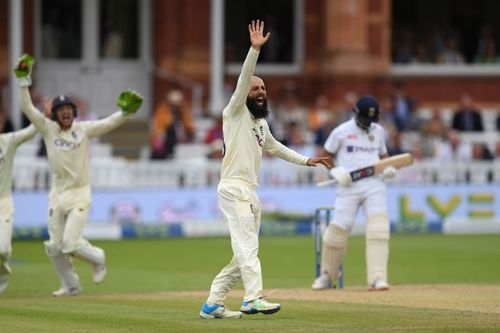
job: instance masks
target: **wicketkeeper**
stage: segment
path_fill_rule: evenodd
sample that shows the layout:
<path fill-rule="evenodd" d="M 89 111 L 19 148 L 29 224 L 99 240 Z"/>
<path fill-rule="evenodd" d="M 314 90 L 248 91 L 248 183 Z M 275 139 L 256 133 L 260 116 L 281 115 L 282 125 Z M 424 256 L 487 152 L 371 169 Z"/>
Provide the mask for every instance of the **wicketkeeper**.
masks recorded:
<path fill-rule="evenodd" d="M 12 187 L 12 181 L 13 163 L 16 151 L 19 146 L 25 142 L 33 138 L 37 132 L 34 126 L 32 125 L 24 129 L 17 131 L 0 135 L 0 293 L 6 290 L 8 284 L 8 280 L 11 270 L 8 261 L 12 252 L 11 242 L 14 219 L 14 208 L 11 191 Z"/>
<path fill-rule="evenodd" d="M 358 209 L 362 208 L 366 219 L 366 258 L 367 280 L 370 290 L 388 290 L 387 275 L 390 230 L 387 209 L 385 179 L 393 178 L 396 174 L 396 169 L 390 165 L 383 170 L 382 177 L 371 177 L 352 182 L 350 171 L 355 170 L 372 165 L 381 159 L 388 157 L 385 141 L 384 129 L 377 123 L 379 115 L 379 104 L 373 96 L 365 96 L 358 100 L 353 110 L 354 117 L 335 128 L 330 134 L 324 145 L 324 154 L 336 159 L 336 167 L 330 170 L 330 174 L 337 182 L 335 205 L 335 220 L 330 222 L 323 236 L 322 256 L 320 274 L 311 287 L 317 290 L 328 288 L 338 276 L 340 266 L 347 250 L 347 242 L 349 233 L 355 221 Z"/>
<path fill-rule="evenodd" d="M 81 290 L 79 278 L 73 268 L 72 257 L 78 258 L 92 265 L 92 278 L 95 283 L 101 283 L 106 275 L 105 254 L 102 249 L 92 245 L 86 240 L 82 238 L 83 229 L 87 221 L 91 202 L 91 191 L 89 179 L 89 156 L 90 140 L 114 129 L 126 122 L 139 108 L 142 102 L 142 96 L 137 92 L 130 90 L 125 91 L 120 94 L 117 101 L 118 106 L 121 110 L 102 120 L 74 122 L 78 109 L 69 96 L 61 95 L 54 98 L 51 107 L 51 119 L 46 118 L 33 106 L 28 88 L 31 84 L 31 73 L 35 58 L 25 54 L 18 61 L 14 70 L 20 89 L 20 101 L 22 110 L 42 135 L 47 149 L 47 157 L 53 175 L 51 189 L 49 195 L 48 229 L 50 240 L 45 242 L 46 252 L 53 264 L 61 284 L 61 288 L 53 292 L 53 296 L 71 296 L 78 295 Z"/>

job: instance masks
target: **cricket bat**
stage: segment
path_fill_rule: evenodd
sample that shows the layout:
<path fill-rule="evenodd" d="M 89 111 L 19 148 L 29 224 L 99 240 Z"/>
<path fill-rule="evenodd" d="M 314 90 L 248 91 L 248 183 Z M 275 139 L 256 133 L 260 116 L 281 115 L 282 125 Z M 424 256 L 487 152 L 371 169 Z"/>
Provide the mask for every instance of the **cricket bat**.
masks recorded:
<path fill-rule="evenodd" d="M 373 165 L 349 172 L 353 181 L 357 181 L 364 178 L 370 177 L 381 174 L 386 167 L 391 166 L 398 169 L 411 165 L 413 162 L 413 156 L 409 153 L 405 153 L 396 155 L 383 159 L 379 161 Z M 336 184 L 336 179 L 331 179 L 317 183 L 317 187 L 322 187 Z"/>

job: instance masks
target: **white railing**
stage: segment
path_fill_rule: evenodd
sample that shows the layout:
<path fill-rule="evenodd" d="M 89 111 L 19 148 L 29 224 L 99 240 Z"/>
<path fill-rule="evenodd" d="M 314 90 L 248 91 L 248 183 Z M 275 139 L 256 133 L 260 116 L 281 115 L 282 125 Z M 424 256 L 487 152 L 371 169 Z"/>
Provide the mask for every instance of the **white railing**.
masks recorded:
<path fill-rule="evenodd" d="M 202 157 L 185 159 L 179 159 L 164 161 L 150 161 L 146 160 L 132 161 L 114 157 L 91 158 L 91 178 L 94 189 L 154 188 L 174 188 L 215 186 L 219 180 L 220 160 L 209 160 Z M 400 170 L 393 183 L 412 185 L 473 183 L 471 184 L 500 183 L 500 161 L 490 162 L 456 163 L 439 164 L 429 161 L 419 162 L 410 167 Z M 259 182 L 261 186 L 313 186 L 318 182 L 328 179 L 328 172 L 323 167 L 311 168 L 299 166 L 277 159 L 264 158 L 262 162 Z M 46 159 L 22 156 L 16 158 L 13 179 L 15 189 L 19 191 L 44 190 L 50 187 L 50 171 Z"/>

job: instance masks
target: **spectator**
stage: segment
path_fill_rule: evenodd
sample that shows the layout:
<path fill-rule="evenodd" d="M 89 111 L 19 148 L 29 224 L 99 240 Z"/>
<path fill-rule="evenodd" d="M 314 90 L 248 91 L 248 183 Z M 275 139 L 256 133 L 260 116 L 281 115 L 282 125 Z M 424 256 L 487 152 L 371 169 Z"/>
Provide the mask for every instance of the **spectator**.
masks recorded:
<path fill-rule="evenodd" d="M 327 96 L 323 95 L 316 96 L 315 102 L 313 106 L 309 111 L 309 127 L 311 131 L 316 132 L 331 116 L 333 112 L 331 108 L 330 109 L 330 104 Z"/>
<path fill-rule="evenodd" d="M 209 151 L 207 155 L 207 158 L 212 159 L 222 159 L 224 153 L 223 144 L 224 146 L 223 140 L 220 138 L 211 142 L 209 146 Z"/>
<path fill-rule="evenodd" d="M 344 104 L 342 108 L 340 109 L 335 110 L 335 116 L 336 126 L 347 121 L 352 118 L 352 115 L 353 109 L 358 99 L 358 98 L 357 94 L 351 91 L 349 91 L 344 94 L 343 102 Z"/>
<path fill-rule="evenodd" d="M 461 104 L 458 110 L 456 110 L 453 116 L 452 121 L 452 128 L 458 131 L 470 131 L 479 132 L 484 130 L 482 118 L 480 113 L 473 105 L 473 101 L 471 97 L 467 94 L 463 94 L 461 98 Z"/>
<path fill-rule="evenodd" d="M 211 144 L 214 142 L 218 140 L 222 140 L 223 138 L 222 123 L 223 125 L 222 119 L 222 115 L 220 114 L 214 117 L 215 121 L 213 126 L 208 130 L 204 139 L 204 143 L 207 144 Z"/>
<path fill-rule="evenodd" d="M 396 127 L 399 131 L 410 130 L 414 130 L 418 128 L 418 123 L 414 115 L 414 111 L 416 106 L 416 102 L 408 96 L 405 87 L 404 83 L 398 81 L 394 83 L 393 87 L 394 89 L 393 103 L 394 107 L 394 118 Z"/>
<path fill-rule="evenodd" d="M 394 56 L 394 62 L 400 64 L 407 64 L 411 62 L 414 58 L 413 47 L 413 36 L 411 30 L 407 27 L 401 28 L 399 33 L 395 40 L 394 51 L 395 49 Z"/>
<path fill-rule="evenodd" d="M 495 40 L 492 38 L 488 38 L 485 42 L 484 48 L 476 54 L 475 58 L 474 59 L 474 63 L 479 64 L 492 64 L 499 63 L 500 61 L 500 57 L 497 55 L 496 44 Z"/>
<path fill-rule="evenodd" d="M 494 157 L 496 161 L 500 161 L 500 141 L 497 141 L 495 144 L 495 153 Z"/>
<path fill-rule="evenodd" d="M 492 161 L 494 158 L 488 147 L 485 143 L 476 142 L 472 144 L 472 159 L 475 161 Z"/>
<path fill-rule="evenodd" d="M 299 99 L 300 94 L 295 84 L 287 84 L 284 88 L 284 94 L 280 104 L 277 106 L 276 113 L 276 129 L 278 140 L 282 140 L 284 137 L 287 124 L 293 121 L 293 122 L 297 123 L 301 130 L 305 132 L 309 130 L 308 126 L 307 111 Z"/>
<path fill-rule="evenodd" d="M 413 142 L 413 144 L 419 144 L 423 158 L 433 158 L 436 153 L 436 147 L 443 138 L 447 138 L 448 130 L 443 122 L 441 118 L 441 111 L 438 109 L 434 109 L 432 112 L 432 118 L 423 122 L 420 127 L 419 131 L 419 135 L 418 142 Z"/>
<path fill-rule="evenodd" d="M 300 129 L 300 125 L 293 121 L 289 122 L 291 123 L 288 123 L 285 129 L 285 134 L 283 139 L 281 143 L 286 146 L 291 148 L 295 150 L 300 150 L 300 148 L 304 146 L 305 142 L 304 138 L 303 133 Z"/>
<path fill-rule="evenodd" d="M 413 58 L 411 62 L 415 64 L 427 64 L 432 62 L 430 55 L 425 44 L 421 42 L 418 42 L 415 48 L 415 53 Z"/>
<path fill-rule="evenodd" d="M 194 141 L 194 126 L 191 114 L 184 104 L 184 97 L 181 91 L 177 90 L 173 90 L 167 94 L 165 99 L 160 102 L 155 111 L 153 119 L 153 127 L 151 140 L 152 150 L 151 159 L 158 159 L 173 158 L 175 146 L 179 143 L 185 143 Z"/>
<path fill-rule="evenodd" d="M 392 130 L 389 134 L 389 139 L 387 143 L 387 152 L 389 156 L 391 156 L 401 154 L 407 152 L 402 148 L 401 143 L 401 134 L 400 132 L 396 130 Z"/>
<path fill-rule="evenodd" d="M 396 125 L 394 110 L 394 102 L 392 98 L 390 97 L 385 97 L 381 99 L 380 107 L 380 111 L 379 124 L 383 127 L 387 129 L 387 132 L 396 127 L 395 123 Z"/>
<path fill-rule="evenodd" d="M 75 121 L 80 121 L 97 120 L 98 116 L 93 112 L 88 110 L 88 105 L 84 100 L 77 96 L 72 95 L 71 98 L 74 102 L 76 104 L 78 111 L 78 115 L 76 119 L 75 117 Z"/>
<path fill-rule="evenodd" d="M 441 64 L 452 64 L 450 65 L 464 64 L 465 60 L 464 56 L 460 50 L 459 51 L 459 46 L 457 38 L 453 36 L 449 36 L 446 40 L 445 47 L 442 51 L 438 56 L 437 61 Z"/>
<path fill-rule="evenodd" d="M 449 128 L 444 132 L 442 137 L 436 141 L 436 152 L 434 156 L 434 160 L 438 163 L 468 162 L 472 161 L 472 150 L 470 145 L 466 144 L 461 141 L 459 133 Z"/>
<path fill-rule="evenodd" d="M 316 153 L 314 154 L 316 155 L 320 154 L 323 148 L 323 146 L 331 131 L 332 131 L 336 124 L 336 120 L 334 115 L 333 113 L 329 115 L 329 116 L 321 125 L 321 126 L 314 131 L 314 144 Z"/>

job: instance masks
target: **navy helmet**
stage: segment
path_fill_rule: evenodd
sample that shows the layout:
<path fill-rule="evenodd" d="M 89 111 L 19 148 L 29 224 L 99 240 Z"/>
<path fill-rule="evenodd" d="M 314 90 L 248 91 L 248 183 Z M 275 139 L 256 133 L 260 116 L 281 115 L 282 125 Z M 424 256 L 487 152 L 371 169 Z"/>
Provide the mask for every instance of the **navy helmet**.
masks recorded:
<path fill-rule="evenodd" d="M 379 118 L 380 108 L 379 110 L 379 105 L 376 99 L 372 96 L 367 95 L 360 98 L 357 102 L 352 111 L 355 113 L 355 119 L 358 126 L 364 129 L 369 129 L 372 122 L 377 122 Z"/>
<path fill-rule="evenodd" d="M 64 105 L 70 105 L 73 109 L 73 114 L 76 119 L 78 113 L 77 111 L 77 107 L 76 105 L 69 96 L 63 95 L 59 95 L 53 99 L 51 109 L 51 116 L 52 120 L 56 120 L 57 119 L 57 115 L 56 110 L 60 107 Z"/>

